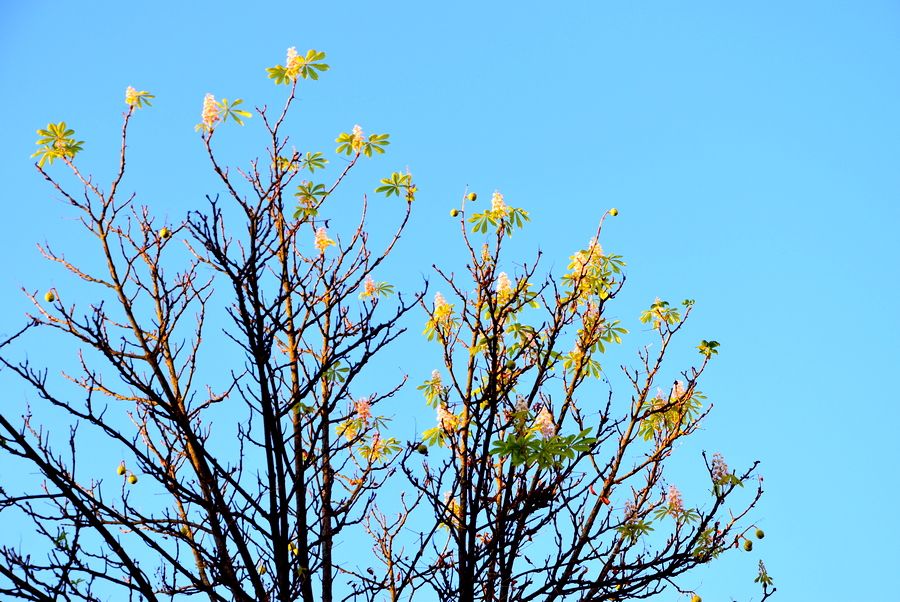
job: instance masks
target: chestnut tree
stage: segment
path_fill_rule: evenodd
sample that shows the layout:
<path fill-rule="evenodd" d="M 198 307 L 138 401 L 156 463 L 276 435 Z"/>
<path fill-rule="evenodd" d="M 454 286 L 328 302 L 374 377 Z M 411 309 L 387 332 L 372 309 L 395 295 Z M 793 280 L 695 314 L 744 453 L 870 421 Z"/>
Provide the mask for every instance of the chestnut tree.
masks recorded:
<path fill-rule="evenodd" d="M 749 516 L 763 492 L 755 464 L 733 472 L 720 454 L 704 457 L 710 495 L 688 504 L 664 473 L 676 443 L 695 432 L 710 409 L 698 383 L 719 349 L 715 340 L 699 342 L 697 360 L 669 382 L 666 359 L 694 305 L 687 299 L 680 308 L 658 299 L 639 317 L 659 340 L 639 351 L 636 366 L 622 368 L 629 390 L 614 395 L 602 356 L 628 332 L 607 310 L 625 283 L 623 259 L 600 245 L 607 210 L 587 247 L 575 251 L 564 274 L 543 273 L 540 254 L 526 264 L 507 257 L 504 243 L 530 219 L 496 191 L 488 203 L 467 190 L 456 209 L 466 271 L 434 266 L 438 292 L 394 290 L 387 266 L 416 204 L 417 188 L 409 171 L 395 171 L 373 186 L 395 213 L 391 234 L 369 237 L 367 195 L 358 203 L 358 220 L 347 226 L 347 199 L 333 203 L 357 163 L 385 153 L 390 136 L 353 128 L 336 136 L 338 162 L 319 149 L 295 145 L 285 125 L 300 86 L 312 83 L 328 70 L 324 52 L 290 49 L 284 62 L 266 73 L 285 92 L 276 109 L 264 104 L 249 112 L 242 101 L 204 97 L 197 132 L 218 187 L 178 222 L 165 222 L 124 186 L 130 122 L 151 107 L 154 95 L 128 86 L 116 165 L 108 185 L 82 170 L 77 158 L 85 145 L 64 121 L 38 131 L 35 169 L 77 217 L 94 254 L 74 259 L 47 244 L 38 246 L 44 257 L 81 283 L 77 290 L 25 290 L 34 307 L 22 329 L 0 342 L 2 369 L 34 392 L 26 402 L 5 397 L 0 406 L 0 478 L 0 513 L 29 536 L 0 543 L 0 594 L 21 600 L 292 600 L 591 601 L 647 598 L 668 590 L 698 598 L 681 576 L 763 535 Z M 436 365 L 430 375 L 408 374 L 387 385 L 373 374 L 373 361 L 421 319 Z M 215 142 L 249 120 L 265 132 L 266 150 L 246 166 L 226 165 Z M 393 400 L 401 389 L 420 392 L 436 415 L 435 425 L 411 437 Z M 28 347 L 62 340 L 52 370 L 28 358 Z M 764 601 L 776 590 L 761 560 L 757 576 Z M 85 456 L 117 457 L 100 471 Z M 750 483 L 752 489 L 739 504 L 734 494 Z M 347 552 L 364 540 L 372 553 Z"/>

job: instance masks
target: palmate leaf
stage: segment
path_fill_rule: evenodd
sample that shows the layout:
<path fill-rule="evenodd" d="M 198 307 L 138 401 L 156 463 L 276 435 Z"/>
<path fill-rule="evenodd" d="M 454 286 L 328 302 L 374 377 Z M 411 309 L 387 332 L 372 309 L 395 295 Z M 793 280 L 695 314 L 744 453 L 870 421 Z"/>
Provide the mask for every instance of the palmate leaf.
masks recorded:
<path fill-rule="evenodd" d="M 303 56 L 293 56 L 287 65 L 279 65 L 266 69 L 268 77 L 274 80 L 277 85 L 296 83 L 298 77 L 305 79 L 317 80 L 319 77 L 319 72 L 323 72 L 329 70 L 330 66 L 322 62 L 326 55 L 324 52 L 311 49 Z"/>
<path fill-rule="evenodd" d="M 324 169 L 328 161 L 321 152 L 315 152 L 313 153 L 307 152 L 301 160 L 301 168 L 308 169 L 311 173 L 318 169 Z"/>
<path fill-rule="evenodd" d="M 383 148 L 391 143 L 387 139 L 391 136 L 388 134 L 371 134 L 366 142 L 362 145 L 362 153 L 367 157 L 371 157 L 373 152 L 377 152 L 379 154 L 383 154 L 387 151 Z"/>
<path fill-rule="evenodd" d="M 373 153 L 382 154 L 386 152 L 385 147 L 389 145 L 389 134 L 372 134 L 366 138 L 358 139 L 351 133 L 342 132 L 335 140 L 338 144 L 336 151 L 339 154 L 351 155 L 355 153 L 364 155 L 367 157 L 372 157 Z"/>
<path fill-rule="evenodd" d="M 66 158 L 71 159 L 83 149 L 83 141 L 74 140 L 75 131 L 67 127 L 66 122 L 60 122 L 56 124 L 51 123 L 44 129 L 36 130 L 39 137 L 36 143 L 39 147 L 30 157 L 39 157 L 38 166 L 42 167 L 47 161 L 51 164 L 58 158 Z"/>
<path fill-rule="evenodd" d="M 284 66 L 278 64 L 277 66 L 266 69 L 268 77 L 274 80 L 277 85 L 287 84 L 293 81 L 288 75 L 287 70 Z"/>
<path fill-rule="evenodd" d="M 326 71 L 330 68 L 327 64 L 320 62 L 325 58 L 326 53 L 310 49 L 304 57 L 298 57 L 297 68 L 299 76 L 305 79 L 317 80 L 319 76 L 317 72 L 322 72 Z"/>
<path fill-rule="evenodd" d="M 492 211 L 485 211 L 485 212 L 472 215 L 468 221 L 473 224 L 472 233 L 487 233 L 490 226 L 497 226 L 497 221 L 494 217 Z"/>
<path fill-rule="evenodd" d="M 245 110 L 234 108 L 243 103 L 243 99 L 237 99 L 229 103 L 228 98 L 222 98 L 222 100 L 216 103 L 220 109 L 220 115 L 223 122 L 227 121 L 230 118 L 234 120 L 238 125 L 244 125 L 242 118 L 244 119 L 248 119 L 252 117 L 251 113 Z"/>
<path fill-rule="evenodd" d="M 313 217 L 318 214 L 317 208 L 328 194 L 324 184 L 316 184 L 310 181 L 304 181 L 297 187 L 297 191 L 293 195 L 298 198 L 299 203 L 294 214 L 294 219 Z"/>
<path fill-rule="evenodd" d="M 367 442 L 360 446 L 359 451 L 362 456 L 370 462 L 374 462 L 386 459 L 399 452 L 402 448 L 397 439 L 393 437 L 382 439 L 376 436 L 371 437 Z"/>
<path fill-rule="evenodd" d="M 351 155 L 353 152 L 353 143 L 354 139 L 353 135 L 342 131 L 335 140 L 338 144 L 336 151 L 339 154 Z"/>
<path fill-rule="evenodd" d="M 400 196 L 401 189 L 409 188 L 411 184 L 411 174 L 402 174 L 398 172 L 393 172 L 389 178 L 384 178 L 380 181 L 382 185 L 376 188 L 376 193 L 384 193 L 387 198 L 393 195 Z"/>
<path fill-rule="evenodd" d="M 527 211 L 523 209 L 511 207 L 507 207 L 502 211 L 496 211 L 489 209 L 482 213 L 473 214 L 468 221 L 473 224 L 472 233 L 487 233 L 491 227 L 495 227 L 502 228 L 506 235 L 512 235 L 514 228 L 522 228 L 526 222 L 531 221 Z"/>
<path fill-rule="evenodd" d="M 709 358 L 713 355 L 718 354 L 717 348 L 721 345 L 717 341 L 713 340 L 709 341 L 703 339 L 698 346 L 699 352 Z"/>

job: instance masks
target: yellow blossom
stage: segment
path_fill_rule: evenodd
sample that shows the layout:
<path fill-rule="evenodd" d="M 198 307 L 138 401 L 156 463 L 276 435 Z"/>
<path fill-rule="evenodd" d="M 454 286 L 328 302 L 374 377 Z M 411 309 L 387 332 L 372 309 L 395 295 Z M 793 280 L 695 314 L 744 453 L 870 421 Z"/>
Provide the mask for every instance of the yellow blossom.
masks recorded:
<path fill-rule="evenodd" d="M 138 91 L 129 85 L 126 90 L 125 99 L 126 104 L 133 106 L 137 103 L 138 95 Z"/>
<path fill-rule="evenodd" d="M 127 86 L 125 94 L 125 100 L 126 104 L 137 109 L 151 105 L 151 100 L 155 97 L 146 90 L 139 91 L 131 86 Z"/>
<path fill-rule="evenodd" d="M 570 267 L 576 276 L 585 271 L 591 266 L 596 264 L 603 254 L 602 246 L 598 243 L 595 237 L 590 242 L 587 249 L 577 252 L 572 258 L 572 264 Z"/>
<path fill-rule="evenodd" d="M 352 137 L 351 146 L 354 151 L 358 153 L 362 150 L 363 146 L 365 143 L 365 138 L 361 128 L 358 124 L 353 126 L 352 133 Z"/>
<path fill-rule="evenodd" d="M 440 292 L 435 294 L 434 301 L 434 322 L 440 324 L 444 323 L 451 318 L 452 310 L 452 306 L 448 303 Z"/>
<path fill-rule="evenodd" d="M 315 237 L 315 248 L 323 255 L 327 247 L 337 244 L 327 236 L 326 227 L 320 227 L 316 230 Z"/>
<path fill-rule="evenodd" d="M 299 57 L 295 47 L 289 47 L 287 51 L 285 66 L 288 75 L 291 79 L 296 80 L 298 74 L 301 66 L 301 58 Z"/>
<path fill-rule="evenodd" d="M 503 195 L 498 191 L 494 191 L 492 198 L 492 206 L 491 210 L 494 215 L 498 217 L 505 217 L 507 214 L 509 209 L 504 200 Z"/>
<path fill-rule="evenodd" d="M 377 286 L 375 282 L 371 277 L 372 276 L 367 276 L 366 280 L 364 284 L 364 288 L 363 292 L 359 297 L 366 298 L 370 298 L 376 294 L 377 290 Z"/>
<path fill-rule="evenodd" d="M 437 409 L 437 418 L 438 426 L 446 433 L 452 433 L 458 426 L 459 418 L 442 405 L 439 405 Z"/>

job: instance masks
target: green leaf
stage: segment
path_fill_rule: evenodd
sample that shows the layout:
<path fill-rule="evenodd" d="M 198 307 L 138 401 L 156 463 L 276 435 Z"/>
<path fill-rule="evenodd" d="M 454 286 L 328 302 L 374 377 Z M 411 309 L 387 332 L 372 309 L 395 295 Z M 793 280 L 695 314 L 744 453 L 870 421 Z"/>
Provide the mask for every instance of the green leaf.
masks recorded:
<path fill-rule="evenodd" d="M 78 141 L 74 139 L 75 132 L 66 126 L 66 122 L 60 122 L 56 124 L 51 123 L 44 129 L 36 130 L 39 138 L 36 143 L 39 147 L 30 157 L 39 157 L 38 165 L 42 167 L 46 162 L 53 163 L 56 158 L 73 159 L 83 148 L 84 141 Z"/>
<path fill-rule="evenodd" d="M 320 151 L 313 153 L 307 152 L 301 162 L 302 168 L 308 169 L 311 173 L 315 171 L 315 169 L 323 169 L 328 162 Z"/>
<path fill-rule="evenodd" d="M 286 68 L 280 64 L 275 67 L 269 68 L 266 69 L 269 78 L 274 80 L 277 85 L 288 84 L 293 80 L 288 76 Z"/>
<path fill-rule="evenodd" d="M 243 119 L 251 118 L 252 114 L 245 110 L 234 108 L 243 103 L 242 99 L 237 99 L 230 103 L 227 98 L 224 98 L 216 104 L 220 107 L 220 113 L 223 122 L 227 121 L 230 117 L 239 125 L 243 126 Z"/>

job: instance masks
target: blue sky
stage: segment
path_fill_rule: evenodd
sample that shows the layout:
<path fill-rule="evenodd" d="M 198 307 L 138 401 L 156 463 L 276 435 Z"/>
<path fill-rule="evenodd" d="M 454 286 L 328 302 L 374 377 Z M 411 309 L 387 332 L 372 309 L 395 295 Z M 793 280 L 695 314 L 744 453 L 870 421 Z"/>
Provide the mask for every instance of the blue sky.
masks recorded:
<path fill-rule="evenodd" d="M 153 108 L 139 115 L 132 132 L 129 186 L 159 214 L 175 221 L 215 189 L 194 128 L 205 92 L 258 104 L 280 98 L 263 69 L 283 61 L 287 46 L 325 50 L 333 70 L 302 91 L 295 136 L 329 152 L 335 135 L 355 125 L 392 134 L 390 153 L 362 170 L 350 189 L 361 193 L 389 172 L 410 167 L 422 190 L 410 228 L 392 265 L 398 285 L 415 287 L 434 262 L 450 266 L 461 259 L 457 228 L 447 215 L 467 185 L 486 197 L 499 188 L 510 204 L 530 210 L 533 220 L 513 247 L 525 261 L 540 247 L 549 268 L 560 269 L 571 252 L 587 244 L 603 211 L 615 205 L 621 215 L 604 230 L 604 247 L 626 257 L 629 281 L 613 312 L 636 334 L 624 346 L 636 351 L 641 338 L 637 315 L 656 297 L 697 299 L 694 317 L 675 363 L 693 360 L 695 339 L 716 338 L 723 346 L 702 387 L 716 405 L 702 432 L 679 461 L 695 467 L 699 449 L 722 452 L 734 467 L 759 458 L 768 491 L 754 516 L 768 534 L 751 555 L 736 555 L 690 582 L 707 598 L 749 600 L 756 557 L 764 558 L 784 600 L 897 600 L 900 522 L 889 510 L 896 496 L 899 409 L 889 385 L 898 365 L 900 255 L 896 230 L 900 224 L 900 4 L 889 1 L 565 3 L 323 3 L 315 8 L 292 3 L 30 3 L 1 0 L 0 5 L 0 112 L 5 118 L 0 170 L 5 221 L 0 277 L 1 333 L 14 330 L 27 306 L 18 289 L 44 290 L 61 275 L 39 258 L 34 242 L 49 240 L 77 256 L 71 216 L 30 166 L 36 128 L 65 119 L 85 141 L 84 165 L 108 180 L 127 84 L 157 94 Z M 425 360 L 414 324 L 397 361 L 416 383 L 429 373 L 438 356 Z M 253 119 L 244 130 L 232 129 L 228 152 L 245 161 L 260 133 Z"/>

